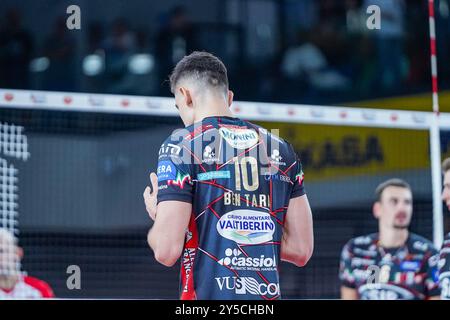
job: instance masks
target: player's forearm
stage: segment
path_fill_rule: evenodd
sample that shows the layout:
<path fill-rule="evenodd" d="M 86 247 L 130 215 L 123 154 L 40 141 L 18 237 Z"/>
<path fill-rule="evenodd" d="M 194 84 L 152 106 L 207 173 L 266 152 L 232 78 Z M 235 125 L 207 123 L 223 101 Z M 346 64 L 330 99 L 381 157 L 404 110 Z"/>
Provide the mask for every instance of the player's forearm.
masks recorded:
<path fill-rule="evenodd" d="M 164 223 L 159 223 L 156 219 L 153 226 L 150 230 L 147 237 L 148 243 L 151 249 L 153 250 L 155 259 L 160 263 L 168 267 L 173 266 L 177 261 L 181 255 L 182 249 L 182 244 L 178 243 L 181 241 L 176 241 L 170 237 L 171 230 L 166 227 Z"/>
<path fill-rule="evenodd" d="M 288 232 L 284 232 L 281 245 L 281 258 L 282 260 L 293 264 L 299 267 L 305 266 L 311 257 L 313 250 L 313 242 L 305 242 L 301 240 L 299 241 L 290 241 L 289 238 Z"/>
<path fill-rule="evenodd" d="M 310 227 L 300 226 L 301 221 L 297 221 L 296 225 L 286 223 L 283 229 L 283 233 L 281 247 L 281 260 L 292 263 L 298 267 L 302 267 L 307 264 L 312 255 L 314 246 L 312 223 L 310 223 Z M 304 223 L 308 224 L 305 220 Z"/>
<path fill-rule="evenodd" d="M 281 258 L 298 266 L 303 266 L 308 262 L 312 255 L 314 246 L 312 214 L 306 195 L 291 200 L 289 206 L 284 226 L 281 247 Z"/>
<path fill-rule="evenodd" d="M 154 235 L 153 228 L 151 228 L 148 233 L 147 238 L 148 244 L 150 248 L 151 248 L 154 252 L 156 248 L 156 243 Z"/>
<path fill-rule="evenodd" d="M 154 218 L 153 224 L 148 233 L 147 237 L 147 241 L 150 248 L 155 252 L 158 250 L 158 227 L 157 229 L 158 224 L 156 223 L 156 219 L 157 213 L 155 209 L 155 216 L 154 214 L 155 220 Z"/>
<path fill-rule="evenodd" d="M 178 249 L 173 247 L 169 245 L 165 245 L 163 241 L 161 241 L 161 237 L 155 229 L 156 228 L 152 228 L 148 234 L 148 243 L 154 253 L 154 256 L 157 261 L 165 266 L 170 267 L 174 265 L 178 259 L 181 253 Z"/>
<path fill-rule="evenodd" d="M 286 262 L 291 263 L 299 267 L 303 267 L 306 263 L 306 257 L 302 257 L 297 254 L 294 250 L 291 250 L 285 242 L 282 242 L 281 249 L 281 260 Z"/>

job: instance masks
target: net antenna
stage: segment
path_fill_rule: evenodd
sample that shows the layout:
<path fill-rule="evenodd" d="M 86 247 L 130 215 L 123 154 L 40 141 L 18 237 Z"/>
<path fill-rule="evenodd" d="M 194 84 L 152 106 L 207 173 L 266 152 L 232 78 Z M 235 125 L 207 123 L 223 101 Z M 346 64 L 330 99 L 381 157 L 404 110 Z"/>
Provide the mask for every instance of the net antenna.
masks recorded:
<path fill-rule="evenodd" d="M 444 240 L 444 224 L 443 209 L 441 195 L 442 184 L 441 161 L 440 117 L 438 91 L 438 73 L 437 68 L 435 14 L 435 0 L 428 0 L 430 48 L 431 69 L 432 91 L 432 106 L 433 114 L 431 118 L 430 129 L 430 138 L 432 186 L 433 202 L 433 241 L 436 247 L 440 248 Z"/>

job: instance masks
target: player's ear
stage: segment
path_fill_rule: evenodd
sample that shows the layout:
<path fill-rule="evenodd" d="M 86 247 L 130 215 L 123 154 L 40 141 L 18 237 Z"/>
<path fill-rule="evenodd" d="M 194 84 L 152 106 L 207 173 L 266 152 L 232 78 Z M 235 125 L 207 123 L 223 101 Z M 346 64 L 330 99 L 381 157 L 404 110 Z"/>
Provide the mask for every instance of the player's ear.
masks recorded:
<path fill-rule="evenodd" d="M 234 95 L 233 91 L 229 90 L 228 91 L 228 103 L 229 107 L 230 107 L 233 101 Z"/>
<path fill-rule="evenodd" d="M 376 201 L 373 205 L 372 210 L 373 214 L 376 219 L 379 219 L 380 217 L 380 209 L 381 209 L 380 207 L 381 205 L 379 201 Z"/>
<path fill-rule="evenodd" d="M 188 89 L 184 87 L 180 87 L 179 89 L 184 99 L 185 105 L 191 107 L 192 107 L 192 97 L 191 93 Z"/>

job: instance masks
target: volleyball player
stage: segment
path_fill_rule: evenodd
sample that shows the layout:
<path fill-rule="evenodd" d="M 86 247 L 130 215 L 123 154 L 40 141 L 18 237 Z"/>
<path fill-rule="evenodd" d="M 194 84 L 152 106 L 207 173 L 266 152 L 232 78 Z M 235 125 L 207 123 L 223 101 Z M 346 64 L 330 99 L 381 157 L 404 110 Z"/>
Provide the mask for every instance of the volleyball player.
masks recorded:
<path fill-rule="evenodd" d="M 305 265 L 311 257 L 313 248 L 312 214 L 304 188 L 302 166 L 291 145 L 279 137 L 250 122 L 234 117 L 229 108 L 233 100 L 233 94 L 229 89 L 226 66 L 216 57 L 206 52 L 195 52 L 179 61 L 170 78 L 171 89 L 175 97 L 176 106 L 186 128 L 174 133 L 161 145 L 157 173 L 151 173 L 151 186 L 145 189 L 144 196 L 147 209 L 154 223 L 148 235 L 148 242 L 154 253 L 156 260 L 167 266 L 171 266 L 181 257 L 181 272 L 180 299 L 277 299 L 281 298 L 279 274 L 280 259 L 300 267 Z"/>

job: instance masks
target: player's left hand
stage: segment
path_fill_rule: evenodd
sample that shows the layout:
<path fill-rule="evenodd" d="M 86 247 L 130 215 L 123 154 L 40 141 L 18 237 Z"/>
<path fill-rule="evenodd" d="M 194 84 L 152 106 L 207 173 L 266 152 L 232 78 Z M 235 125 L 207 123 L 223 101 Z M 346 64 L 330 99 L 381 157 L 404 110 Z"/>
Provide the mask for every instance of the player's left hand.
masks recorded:
<path fill-rule="evenodd" d="M 151 219 L 154 220 L 156 219 L 157 204 L 158 182 L 157 176 L 153 171 L 150 175 L 150 179 L 152 188 L 151 189 L 148 185 L 145 189 L 143 195 L 146 208 L 147 211 Z"/>

